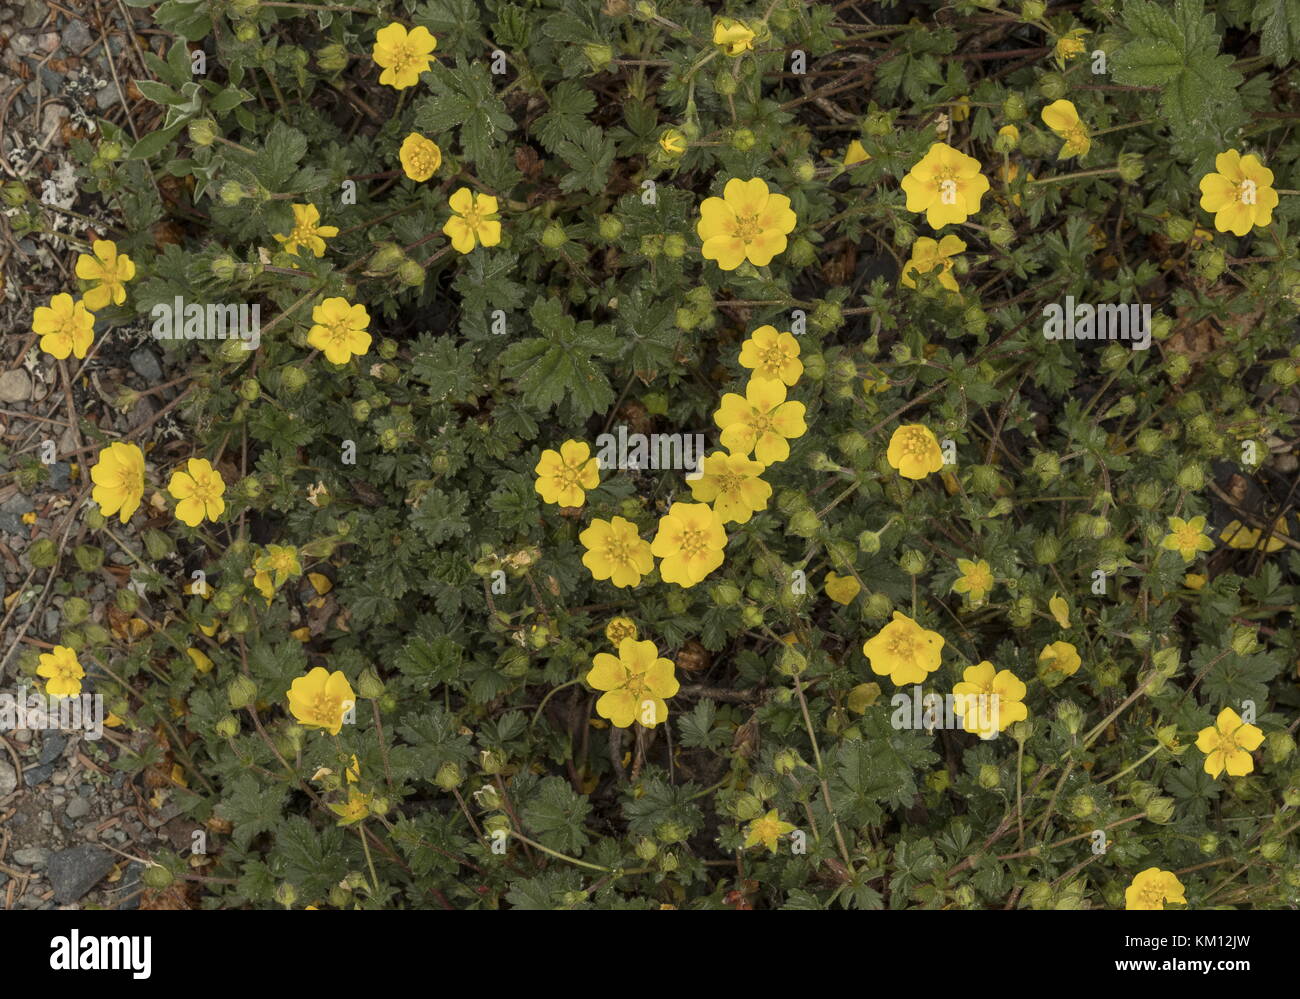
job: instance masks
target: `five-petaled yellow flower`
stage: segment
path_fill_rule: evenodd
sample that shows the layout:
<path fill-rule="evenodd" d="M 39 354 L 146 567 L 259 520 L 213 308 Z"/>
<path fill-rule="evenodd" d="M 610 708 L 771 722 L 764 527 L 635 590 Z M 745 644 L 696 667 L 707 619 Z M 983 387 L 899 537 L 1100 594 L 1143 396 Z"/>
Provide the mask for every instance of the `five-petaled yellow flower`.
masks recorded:
<path fill-rule="evenodd" d="M 1067 100 L 1062 99 L 1054 102 L 1043 109 L 1041 115 L 1043 122 L 1057 135 L 1065 140 L 1058 154 L 1058 159 L 1085 156 L 1091 148 L 1090 132 L 1080 118 L 1074 104 Z"/>
<path fill-rule="evenodd" d="M 94 311 L 111 304 L 122 305 L 126 299 L 125 284 L 134 278 L 136 271 L 134 262 L 125 254 L 119 254 L 115 242 L 108 240 L 95 240 L 92 245 L 93 255 L 79 254 L 74 273 L 79 278 L 97 283 L 85 291 L 82 299 L 88 309 Z"/>
<path fill-rule="evenodd" d="M 269 601 L 273 598 L 274 592 L 290 579 L 302 575 L 297 549 L 291 546 L 268 544 L 263 554 L 254 559 L 253 566 L 254 571 L 253 585 Z"/>
<path fill-rule="evenodd" d="M 764 846 L 772 853 L 776 853 L 778 839 L 788 835 L 797 828 L 792 824 L 780 820 L 777 809 L 772 809 L 763 816 L 750 822 L 747 827 L 747 837 L 744 843 L 745 850 L 760 845 Z"/>
<path fill-rule="evenodd" d="M 295 678 L 286 694 L 290 711 L 296 720 L 304 726 L 323 728 L 335 736 L 339 733 L 346 715 L 355 705 L 355 695 L 343 671 L 330 672 L 319 666 L 309 671 L 305 676 Z"/>
<path fill-rule="evenodd" d="M 638 586 L 643 576 L 652 571 L 654 564 L 650 543 L 641 538 L 636 525 L 622 517 L 616 516 L 609 520 L 595 519 L 578 537 L 586 550 L 582 560 L 596 580 L 608 580 L 617 588 Z"/>
<path fill-rule="evenodd" d="M 1245 722 L 1232 708 L 1225 707 L 1216 718 L 1215 724 L 1200 731 L 1196 741 L 1197 748 L 1206 754 L 1204 769 L 1207 774 L 1217 779 L 1225 770 L 1230 777 L 1244 776 L 1254 770 L 1254 762 L 1251 753 L 1260 746 L 1265 737 L 1261 729 Z"/>
<path fill-rule="evenodd" d="M 924 424 L 901 425 L 893 432 L 887 451 L 888 464 L 906 478 L 919 480 L 942 469 L 944 463 L 942 453 L 935 435 Z"/>
<path fill-rule="evenodd" d="M 668 714 L 666 699 L 675 695 L 679 689 L 672 660 L 659 657 L 654 641 L 636 641 L 631 637 L 620 640 L 617 657 L 607 653 L 598 653 L 593 658 L 593 666 L 585 680 L 595 689 L 604 692 L 595 705 L 597 713 L 618 728 L 627 728 L 635 721 L 650 729 L 667 720 Z"/>
<path fill-rule="evenodd" d="M 92 500 L 99 505 L 101 515 L 107 518 L 117 513 L 122 523 L 126 523 L 140 505 L 144 488 L 144 454 L 137 445 L 123 442 L 115 442 L 102 449 L 90 474 L 95 485 L 92 491 Z"/>
<path fill-rule="evenodd" d="M 380 83 L 400 90 L 415 85 L 418 81 L 420 74 L 428 70 L 433 59 L 432 52 L 437 48 L 437 39 L 422 25 L 408 31 L 401 23 L 391 23 L 377 32 L 371 58 L 383 69 L 379 79 Z"/>
<path fill-rule="evenodd" d="M 414 181 L 421 182 L 428 180 L 440 167 L 442 160 L 441 150 L 436 143 L 421 134 L 412 132 L 404 140 L 399 151 L 399 158 L 406 176 Z"/>
<path fill-rule="evenodd" d="M 849 605 L 861 591 L 861 585 L 856 577 L 852 575 L 841 576 L 833 571 L 828 571 L 823 584 L 825 593 L 834 601 L 843 605 Z"/>
<path fill-rule="evenodd" d="M 81 681 L 85 674 L 74 650 L 65 646 L 55 646 L 51 653 L 40 654 L 37 675 L 46 678 L 46 694 L 52 698 L 72 697 L 80 694 L 82 687 Z"/>
<path fill-rule="evenodd" d="M 343 803 L 333 803 L 328 805 L 329 809 L 340 816 L 338 826 L 346 826 L 362 820 L 368 817 L 373 796 L 349 787 L 347 801 Z"/>
<path fill-rule="evenodd" d="M 982 174 L 979 161 L 944 143 L 934 143 L 923 157 L 900 182 L 906 197 L 906 207 L 909 211 L 925 213 L 930 226 L 936 230 L 950 223 L 960 223 L 978 212 L 983 194 L 989 190 L 989 180 Z"/>
<path fill-rule="evenodd" d="M 1191 562 L 1199 552 L 1214 550 L 1214 542 L 1204 533 L 1207 517 L 1199 516 L 1187 520 L 1174 516 L 1169 516 L 1168 521 L 1171 533 L 1164 538 L 1162 545 L 1164 549 L 1176 551 L 1183 557 L 1184 562 Z"/>
<path fill-rule="evenodd" d="M 1072 676 L 1079 668 L 1081 664 L 1081 658 L 1076 647 L 1072 643 L 1061 641 L 1055 641 L 1043 648 L 1038 658 L 1040 666 L 1040 673 L 1045 672 L 1057 673 L 1064 677 Z"/>
<path fill-rule="evenodd" d="M 1027 691 L 1026 685 L 1009 670 L 998 671 L 988 660 L 964 669 L 963 680 L 953 687 L 954 713 L 962 719 L 964 730 L 985 739 L 991 738 L 1014 722 L 1026 720 L 1028 713 L 1023 701 Z"/>
<path fill-rule="evenodd" d="M 786 388 L 782 381 L 752 377 L 747 384 L 744 397 L 734 393 L 724 393 L 717 411 L 713 414 L 715 423 L 721 430 L 720 443 L 736 455 L 747 456 L 752 452 L 756 460 L 764 465 L 786 460 L 789 455 L 788 439 L 798 438 L 806 433 L 805 405 L 797 401 L 786 401 Z"/>
<path fill-rule="evenodd" d="M 1054 57 L 1060 67 L 1087 51 L 1082 38 L 1090 32 L 1083 28 L 1075 28 L 1057 38 L 1054 47 Z"/>
<path fill-rule="evenodd" d="M 453 247 L 462 254 L 468 254 L 479 244 L 488 247 L 499 245 L 501 238 L 501 224 L 498 217 L 498 201 L 494 196 L 473 193 L 466 187 L 461 187 L 450 196 L 449 205 L 453 213 L 443 225 L 442 232 L 450 238 Z"/>
<path fill-rule="evenodd" d="M 635 640 L 638 636 L 638 632 L 635 622 L 626 617 L 615 617 L 608 622 L 604 634 L 614 647 L 618 648 L 623 639 L 630 638 Z"/>
<path fill-rule="evenodd" d="M 756 266 L 766 266 L 776 256 L 784 252 L 787 245 L 786 237 L 797 225 L 797 216 L 790 207 L 790 198 L 770 191 L 766 183 L 758 177 L 747 181 L 734 178 L 726 183 L 722 197 L 709 197 L 702 202 L 696 230 L 702 242 L 702 256 L 707 260 L 714 260 L 722 270 L 734 270 L 745 260 Z"/>
<path fill-rule="evenodd" d="M 652 544 L 652 553 L 661 559 L 660 572 L 664 582 L 691 588 L 723 563 L 727 536 L 721 519 L 708 504 L 673 502 L 667 515 L 660 518 L 657 532 Z"/>
<path fill-rule="evenodd" d="M 686 479 L 694 500 L 711 504 L 721 523 L 747 523 L 755 512 L 765 509 L 772 494 L 772 487 L 759 477 L 766 466 L 743 455 L 714 451 L 703 460 L 701 477 L 697 479 Z"/>
<path fill-rule="evenodd" d="M 718 16 L 713 21 L 713 42 L 722 49 L 727 56 L 735 57 L 753 49 L 756 33 L 743 21 L 735 18 Z"/>
<path fill-rule="evenodd" d="M 40 349 L 59 360 L 65 359 L 71 354 L 79 359 L 84 358 L 93 340 L 94 315 L 88 311 L 84 301 L 74 301 L 68 293 L 53 295 L 48 306 L 37 307 L 33 312 L 32 331 L 41 336 Z"/>
<path fill-rule="evenodd" d="M 743 366 L 752 369 L 754 378 L 778 380 L 788 386 L 796 385 L 803 372 L 799 343 L 791 332 L 778 332 L 772 325 L 759 326 L 743 343 L 739 356 L 739 363 Z"/>
<path fill-rule="evenodd" d="M 297 256 L 299 247 L 305 247 L 317 258 L 323 257 L 326 247 L 325 239 L 337 236 L 340 230 L 335 226 L 320 226 L 320 213 L 314 204 L 294 204 L 292 208 L 294 219 L 294 225 L 289 234 L 273 234 L 273 238 L 283 245 L 284 250 L 292 255 Z"/>
<path fill-rule="evenodd" d="M 889 677 L 899 686 L 921 683 L 931 673 L 939 668 L 944 639 L 940 634 L 923 629 L 915 620 L 895 610 L 891 619 L 876 635 L 864 643 L 863 652 L 868 659 L 872 670 L 876 675 Z"/>
<path fill-rule="evenodd" d="M 1220 232 L 1230 232 L 1237 236 L 1244 236 L 1255 226 L 1267 226 L 1271 224 L 1273 210 L 1279 202 L 1279 196 L 1273 187 L 1274 175 L 1253 153 L 1243 157 L 1238 150 L 1232 149 L 1216 155 L 1215 166 L 1216 172 L 1205 175 L 1199 182 L 1201 192 L 1200 207 L 1214 214 L 1215 229 Z"/>
<path fill-rule="evenodd" d="M 544 502 L 570 508 L 581 507 L 585 501 L 585 491 L 593 489 L 599 484 L 599 461 L 591 455 L 588 443 L 569 439 L 563 443 L 558 452 L 552 449 L 543 450 L 534 469 L 536 475 L 535 490 L 542 498 Z"/>
<path fill-rule="evenodd" d="M 994 586 L 994 578 L 989 564 L 984 559 L 974 560 L 959 558 L 956 563 L 961 574 L 953 584 L 952 591 L 963 594 L 968 594 L 972 603 L 977 606 L 983 603 Z"/>
<path fill-rule="evenodd" d="M 215 522 L 225 510 L 225 504 L 222 496 L 225 490 L 225 483 L 220 473 L 205 459 L 190 458 L 187 463 L 187 471 L 174 471 L 167 488 L 171 496 L 179 501 L 176 507 L 176 517 L 191 527 L 196 527 L 206 518 Z"/>
<path fill-rule="evenodd" d="M 1167 901 L 1187 905 L 1184 894 L 1185 888 L 1173 872 L 1154 867 L 1150 867 L 1136 875 L 1125 891 L 1125 910 L 1163 910 Z"/>
<path fill-rule="evenodd" d="M 341 365 L 348 363 L 353 356 L 362 356 L 368 352 L 372 339 L 371 334 L 367 330 L 370 317 L 364 305 L 350 303 L 343 297 L 330 297 L 313 308 L 312 316 L 313 324 L 308 333 L 307 344 L 321 351 L 330 363 Z"/>
<path fill-rule="evenodd" d="M 959 288 L 953 273 L 954 262 L 953 257 L 967 249 L 967 244 L 957 236 L 948 233 L 938 241 L 927 237 L 918 237 L 913 244 L 911 257 L 904 266 L 900 284 L 911 289 L 916 287 L 915 276 L 939 268 L 938 282 L 945 289 L 956 292 Z"/>

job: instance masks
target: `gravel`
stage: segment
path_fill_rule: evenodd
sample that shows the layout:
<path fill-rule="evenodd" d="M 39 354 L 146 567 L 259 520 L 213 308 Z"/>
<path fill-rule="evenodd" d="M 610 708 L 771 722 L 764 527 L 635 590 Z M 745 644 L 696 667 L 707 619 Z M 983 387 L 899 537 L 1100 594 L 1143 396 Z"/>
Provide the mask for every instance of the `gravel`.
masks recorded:
<path fill-rule="evenodd" d="M 78 901 L 112 870 L 114 863 L 113 855 L 100 847 L 85 844 L 63 850 L 49 858 L 48 876 L 56 901 L 63 905 Z"/>

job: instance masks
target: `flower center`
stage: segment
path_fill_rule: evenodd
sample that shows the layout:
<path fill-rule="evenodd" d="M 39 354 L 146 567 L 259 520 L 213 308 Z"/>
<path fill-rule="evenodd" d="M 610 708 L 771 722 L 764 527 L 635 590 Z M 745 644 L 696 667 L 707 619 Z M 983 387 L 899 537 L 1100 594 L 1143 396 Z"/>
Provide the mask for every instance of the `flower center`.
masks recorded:
<path fill-rule="evenodd" d="M 563 463 L 556 472 L 554 477 L 561 488 L 565 490 L 579 487 L 580 470 L 576 467 Z M 612 537 L 607 543 L 607 548 L 617 542 Z"/>
<path fill-rule="evenodd" d="M 469 227 L 476 230 L 481 226 L 483 212 L 476 206 L 463 214 L 462 216 Z"/>
<path fill-rule="evenodd" d="M 1078 146 L 1088 142 L 1088 135 L 1086 130 L 1080 123 L 1065 130 L 1064 135 L 1068 143 Z"/>
<path fill-rule="evenodd" d="M 419 147 L 414 149 L 411 155 L 411 160 L 416 172 L 421 173 L 431 172 L 437 167 L 431 151 L 426 147 Z"/>
<path fill-rule="evenodd" d="M 347 317 L 332 322 L 327 328 L 329 337 L 334 343 L 341 344 L 345 344 L 351 334 L 351 330 Z"/>
<path fill-rule="evenodd" d="M 290 241 L 296 243 L 306 243 L 316 234 L 317 228 L 314 224 L 303 223 L 294 226 L 291 232 Z"/>
<path fill-rule="evenodd" d="M 213 483 L 209 478 L 195 479 L 195 486 L 193 498 L 206 505 L 216 498 L 216 492 Z"/>
<path fill-rule="evenodd" d="M 903 442 L 903 448 L 907 454 L 913 457 L 920 458 L 924 457 L 928 450 L 928 443 L 924 435 L 918 432 L 909 433 Z"/>
<path fill-rule="evenodd" d="M 703 531 L 692 528 L 688 528 L 682 531 L 679 547 L 682 554 L 689 559 L 697 557 L 705 553 L 707 549 L 706 537 Z"/>
<path fill-rule="evenodd" d="M 341 700 L 338 696 L 332 696 L 322 691 L 313 697 L 310 704 L 310 712 L 317 719 L 332 722 L 340 716 Z"/>
<path fill-rule="evenodd" d="M 1163 908 L 1164 893 L 1160 888 L 1152 886 L 1143 889 L 1140 894 L 1144 904 L 1159 908 Z"/>
<path fill-rule="evenodd" d="M 747 243 L 756 238 L 761 233 L 762 228 L 758 220 L 758 215 L 737 217 L 734 235 Z"/>
<path fill-rule="evenodd" d="M 750 425 L 755 435 L 760 435 L 771 432 L 773 419 L 771 413 L 762 413 L 755 411 L 752 415 L 750 421 Z"/>
<path fill-rule="evenodd" d="M 394 64 L 392 68 L 399 73 L 403 73 L 414 66 L 422 57 L 407 44 L 403 44 L 394 49 Z"/>
<path fill-rule="evenodd" d="M 718 484 L 720 492 L 726 494 L 739 492 L 746 478 L 740 474 L 729 472 L 724 472 L 718 475 Z"/>
<path fill-rule="evenodd" d="M 624 539 L 616 537 L 611 537 L 606 540 L 605 547 L 606 558 L 612 562 L 623 563 L 630 561 L 630 554 L 628 546 Z M 623 629 L 617 629 L 621 640 Z"/>
<path fill-rule="evenodd" d="M 761 361 L 760 366 L 774 373 L 778 371 L 785 361 L 785 357 L 784 353 L 779 345 L 774 344 L 760 350 Z"/>
<path fill-rule="evenodd" d="M 910 659 L 914 656 L 917 646 L 913 639 L 906 635 L 894 635 L 888 643 L 888 650 L 891 655 L 906 659 Z"/>

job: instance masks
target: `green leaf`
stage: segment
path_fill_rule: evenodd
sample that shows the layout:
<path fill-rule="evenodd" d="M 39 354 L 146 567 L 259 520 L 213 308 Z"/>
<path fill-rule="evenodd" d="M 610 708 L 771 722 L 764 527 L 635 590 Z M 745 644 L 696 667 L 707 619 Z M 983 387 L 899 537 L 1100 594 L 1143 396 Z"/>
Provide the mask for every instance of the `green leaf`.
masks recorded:
<path fill-rule="evenodd" d="M 542 781 L 537 795 L 523 808 L 522 819 L 525 828 L 544 845 L 571 855 L 579 855 L 590 841 L 581 826 L 590 810 L 588 799 L 575 793 L 565 778 L 551 776 Z"/>
<path fill-rule="evenodd" d="M 607 355 L 615 346 L 607 326 L 598 327 L 590 321 L 577 322 L 564 314 L 558 299 L 539 298 L 530 310 L 530 316 L 542 336 L 525 340 L 510 347 L 502 354 L 502 366 L 507 376 L 515 379 L 528 405 L 539 410 L 549 410 L 566 398 L 573 416 L 581 418 L 606 409 L 614 400 L 614 392 L 602 370 L 592 360 L 593 356 Z"/>
<path fill-rule="evenodd" d="M 459 126 L 461 142 L 470 161 L 486 160 L 491 145 L 502 141 L 504 134 L 514 128 L 514 123 L 497 94 L 489 72 L 483 65 L 476 63 L 453 70 L 442 63 L 435 63 L 431 70 L 433 95 L 422 103 L 416 111 L 416 124 L 425 132 L 442 133 Z"/>
<path fill-rule="evenodd" d="M 1130 86 L 1158 86 L 1171 80 L 1184 71 L 1183 59 L 1178 49 L 1169 42 L 1157 40 L 1143 40 L 1139 39 L 1126 44 L 1115 55 L 1111 63 L 1112 75 L 1117 83 Z"/>
<path fill-rule="evenodd" d="M 1291 60 L 1300 59 L 1300 0 L 1259 0 L 1251 20 L 1261 35 L 1260 52 L 1280 67 Z"/>

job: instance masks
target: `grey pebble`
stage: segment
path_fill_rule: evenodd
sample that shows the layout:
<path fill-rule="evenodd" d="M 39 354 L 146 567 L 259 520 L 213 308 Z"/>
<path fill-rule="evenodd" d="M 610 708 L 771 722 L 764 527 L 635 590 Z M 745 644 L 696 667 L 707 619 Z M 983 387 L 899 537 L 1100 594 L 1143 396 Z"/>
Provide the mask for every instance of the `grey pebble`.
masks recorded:
<path fill-rule="evenodd" d="M 63 28 L 62 43 L 65 52 L 72 54 L 79 54 L 91 43 L 92 37 L 87 26 L 81 21 L 73 20 Z"/>
<path fill-rule="evenodd" d="M 64 491 L 68 489 L 70 484 L 70 465 L 66 462 L 57 462 L 49 466 L 50 474 L 49 489 L 56 491 Z"/>
<path fill-rule="evenodd" d="M 91 809 L 91 804 L 85 797 L 77 796 L 72 799 L 69 803 L 66 810 L 66 814 L 69 819 L 78 819 L 87 815 Z"/>
<path fill-rule="evenodd" d="M 44 626 L 44 630 L 47 636 L 53 636 L 58 634 L 59 614 L 55 608 L 48 608 L 44 613 L 43 620 Z"/>
<path fill-rule="evenodd" d="M 102 111 L 107 110 L 120 102 L 120 96 L 118 92 L 117 85 L 110 81 L 105 87 L 101 88 L 96 92 L 95 97 L 97 108 Z"/>
<path fill-rule="evenodd" d="M 31 378 L 26 369 L 20 367 L 0 373 L 0 401 L 8 404 L 24 402 L 30 398 L 32 391 L 32 383 Z"/>
<path fill-rule="evenodd" d="M 27 770 L 24 774 L 24 783 L 29 787 L 34 787 L 49 779 L 54 769 L 53 763 L 47 763 Z"/>
<path fill-rule="evenodd" d="M 17 788 L 17 776 L 12 767 L 6 762 L 0 761 L 0 799 L 11 793 Z"/>
<path fill-rule="evenodd" d="M 49 855 L 49 850 L 41 847 L 26 847 L 15 850 L 12 856 L 15 862 L 21 866 L 38 869 L 44 866 Z"/>
<path fill-rule="evenodd" d="M 48 764 L 53 762 L 61 756 L 67 743 L 67 736 L 56 732 L 52 732 L 45 735 L 37 762 L 43 764 Z"/>
<path fill-rule="evenodd" d="M 112 870 L 114 863 L 113 854 L 92 844 L 84 844 L 63 850 L 51 857 L 49 861 L 48 879 L 54 892 L 55 900 L 61 904 L 68 904 L 79 900 Z"/>
<path fill-rule="evenodd" d="M 133 351 L 129 357 L 130 364 L 135 372 L 152 385 L 162 381 L 162 369 L 156 356 L 148 347 L 142 346 Z"/>

